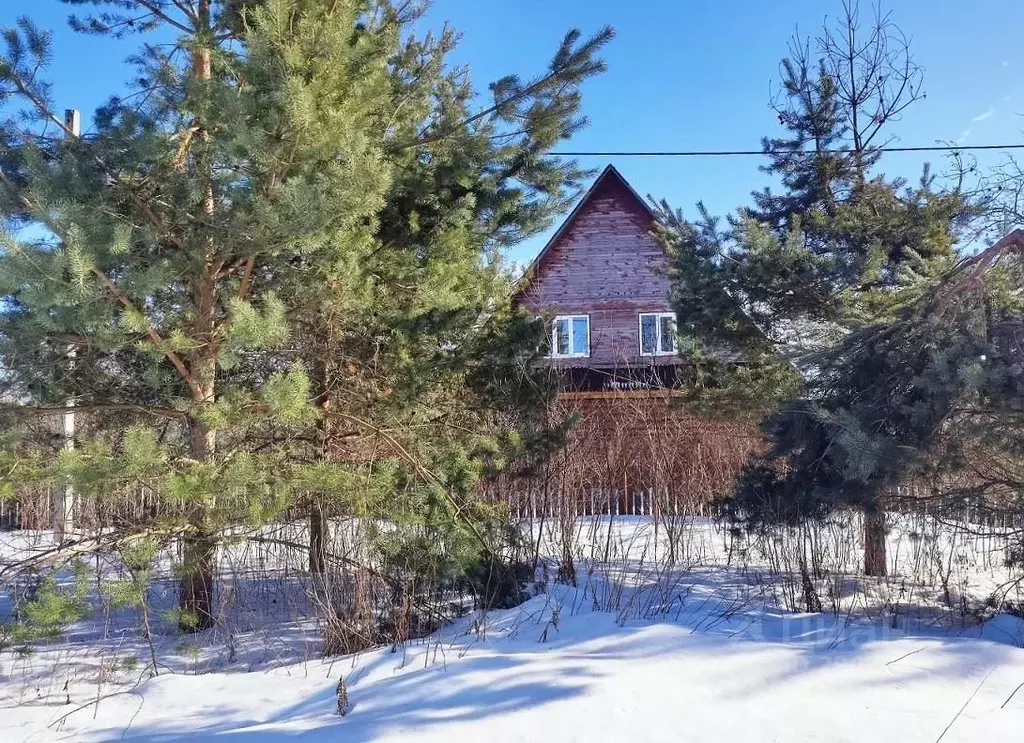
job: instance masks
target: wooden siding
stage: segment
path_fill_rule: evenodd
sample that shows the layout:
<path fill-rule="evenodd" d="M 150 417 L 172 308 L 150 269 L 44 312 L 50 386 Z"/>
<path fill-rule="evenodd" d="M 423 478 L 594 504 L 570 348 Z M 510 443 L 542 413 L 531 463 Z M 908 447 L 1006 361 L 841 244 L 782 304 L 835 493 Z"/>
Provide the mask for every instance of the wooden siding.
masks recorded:
<path fill-rule="evenodd" d="M 669 282 L 664 273 L 666 258 L 660 246 L 650 233 L 653 221 L 650 212 L 614 169 L 609 168 L 532 268 L 528 283 L 516 299 L 522 307 L 538 314 L 586 314 L 590 316 L 591 354 L 589 358 L 553 359 L 553 365 L 597 368 L 646 366 L 652 364 L 678 363 L 677 356 L 643 357 L 639 355 L 638 313 L 669 311 Z"/>

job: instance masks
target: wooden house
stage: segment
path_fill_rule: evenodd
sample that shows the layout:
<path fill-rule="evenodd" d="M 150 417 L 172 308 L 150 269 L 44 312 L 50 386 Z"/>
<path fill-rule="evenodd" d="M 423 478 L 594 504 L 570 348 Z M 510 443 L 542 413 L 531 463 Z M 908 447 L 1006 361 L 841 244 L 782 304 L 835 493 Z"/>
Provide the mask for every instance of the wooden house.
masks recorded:
<path fill-rule="evenodd" d="M 514 301 L 534 314 L 552 318 L 547 363 L 561 370 L 567 391 L 611 391 L 670 387 L 677 382 L 681 363 L 676 350 L 675 316 L 670 305 L 666 255 L 652 234 L 654 216 L 644 199 L 639 196 L 614 166 L 608 165 L 547 243 L 523 277 Z"/>
<path fill-rule="evenodd" d="M 544 363 L 557 371 L 562 383 L 557 413 L 571 413 L 579 420 L 563 450 L 559 452 L 543 475 L 534 481 L 514 484 L 505 495 L 514 513 L 536 515 L 543 513 L 595 513 L 690 514 L 703 512 L 710 497 L 728 489 L 736 473 L 759 442 L 752 425 L 699 419 L 673 403 L 673 389 L 686 384 L 685 366 L 676 349 L 675 317 L 669 298 L 668 258 L 652 233 L 655 218 L 650 208 L 613 165 L 606 167 L 526 271 L 513 300 L 519 307 L 550 320 L 550 338 Z"/>

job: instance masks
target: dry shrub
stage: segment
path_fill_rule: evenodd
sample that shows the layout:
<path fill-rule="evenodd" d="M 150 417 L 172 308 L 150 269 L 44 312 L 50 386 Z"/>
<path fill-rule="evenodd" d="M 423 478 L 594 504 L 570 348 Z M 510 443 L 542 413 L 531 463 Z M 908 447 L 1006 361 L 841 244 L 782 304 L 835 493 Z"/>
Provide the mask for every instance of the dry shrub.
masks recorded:
<path fill-rule="evenodd" d="M 491 497 L 507 501 L 514 515 L 532 518 L 597 514 L 668 516 L 672 514 L 705 515 L 712 496 L 729 491 L 736 475 L 761 442 L 753 423 L 709 420 L 690 415 L 663 390 L 607 393 L 563 393 L 552 409 L 552 416 L 574 415 L 579 422 L 570 432 L 566 447 L 555 454 L 540 474 L 500 484 L 490 490 Z"/>
<path fill-rule="evenodd" d="M 507 503 L 513 516 L 532 521 L 539 533 L 553 534 L 558 548 L 558 580 L 571 584 L 576 582 L 574 559 L 579 534 L 577 520 L 580 515 L 646 515 L 668 536 L 670 564 L 684 558 L 686 527 L 693 517 L 707 515 L 712 497 L 730 491 L 736 474 L 761 442 L 753 422 L 726 422 L 699 418 L 685 411 L 667 390 L 561 394 L 549 412 L 554 420 L 572 415 L 578 422 L 570 432 L 565 447 L 559 451 L 534 476 L 502 480 L 489 487 L 488 498 Z"/>

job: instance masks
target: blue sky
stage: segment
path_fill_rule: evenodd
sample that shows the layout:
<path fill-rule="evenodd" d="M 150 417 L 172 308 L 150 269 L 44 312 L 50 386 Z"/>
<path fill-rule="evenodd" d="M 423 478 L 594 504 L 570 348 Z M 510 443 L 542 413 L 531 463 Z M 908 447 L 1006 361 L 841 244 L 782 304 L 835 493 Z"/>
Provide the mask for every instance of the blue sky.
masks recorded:
<path fill-rule="evenodd" d="M 795 27 L 815 32 L 825 15 L 839 10 L 839 0 L 650 0 L 628 4 L 618 0 L 435 0 L 428 23 L 438 27 L 446 20 L 463 33 L 454 61 L 468 66 L 482 91 L 488 82 L 512 71 L 528 76 L 541 71 L 567 29 L 578 26 L 587 34 L 609 23 L 618 33 L 607 51 L 608 73 L 586 85 L 583 102 L 592 124 L 573 139 L 572 148 L 589 150 L 658 149 L 757 149 L 761 136 L 777 132 L 768 103 L 771 82 L 777 78 L 778 62 Z M 1014 0 L 897 0 L 888 3 L 896 21 L 911 38 L 916 61 L 924 68 L 926 99 L 914 105 L 892 129 L 903 145 L 1004 143 L 1024 141 L 1024 56 L 1020 51 L 1020 29 L 1024 27 L 1024 3 Z M 110 94 L 122 90 L 132 71 L 122 63 L 138 42 L 77 36 L 65 27 L 68 7 L 55 0 L 1 0 L 0 25 L 8 25 L 24 13 L 55 31 L 55 54 L 50 73 L 58 106 L 83 108 L 83 125 L 88 129 L 91 111 Z M 614 163 L 641 194 L 664 197 L 690 214 L 700 198 L 717 214 L 748 202 L 749 191 L 768 183 L 758 171 L 759 158 L 748 158 L 618 159 Z M 916 177 L 926 159 L 941 171 L 942 157 L 932 154 L 890 154 L 881 163 L 885 173 Z M 538 251 L 545 239 L 537 238 L 513 250 L 511 259 L 523 263 Z M 603 168 L 608 159 L 590 158 L 584 164 Z M 994 153 L 979 159 L 983 165 L 1002 156 Z"/>

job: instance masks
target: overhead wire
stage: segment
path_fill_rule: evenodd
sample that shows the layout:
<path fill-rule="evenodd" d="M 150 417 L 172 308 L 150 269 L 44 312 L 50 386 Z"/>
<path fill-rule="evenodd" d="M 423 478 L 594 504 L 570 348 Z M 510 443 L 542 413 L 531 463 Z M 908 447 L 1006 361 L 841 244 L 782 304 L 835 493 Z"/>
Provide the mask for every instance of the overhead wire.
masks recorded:
<path fill-rule="evenodd" d="M 547 153 L 552 156 L 567 157 L 599 156 L 606 157 L 709 157 L 732 156 L 768 156 L 776 154 L 855 154 L 857 150 L 850 148 L 837 148 L 833 149 L 796 151 L 778 150 L 728 150 L 650 151 L 637 150 L 609 151 L 588 150 L 584 151 L 567 151 L 557 150 Z M 899 152 L 958 152 L 992 150 L 1011 150 L 1024 149 L 1024 143 L 1013 143 L 1009 144 L 902 146 L 893 146 L 867 149 L 861 151 L 874 153 Z"/>

